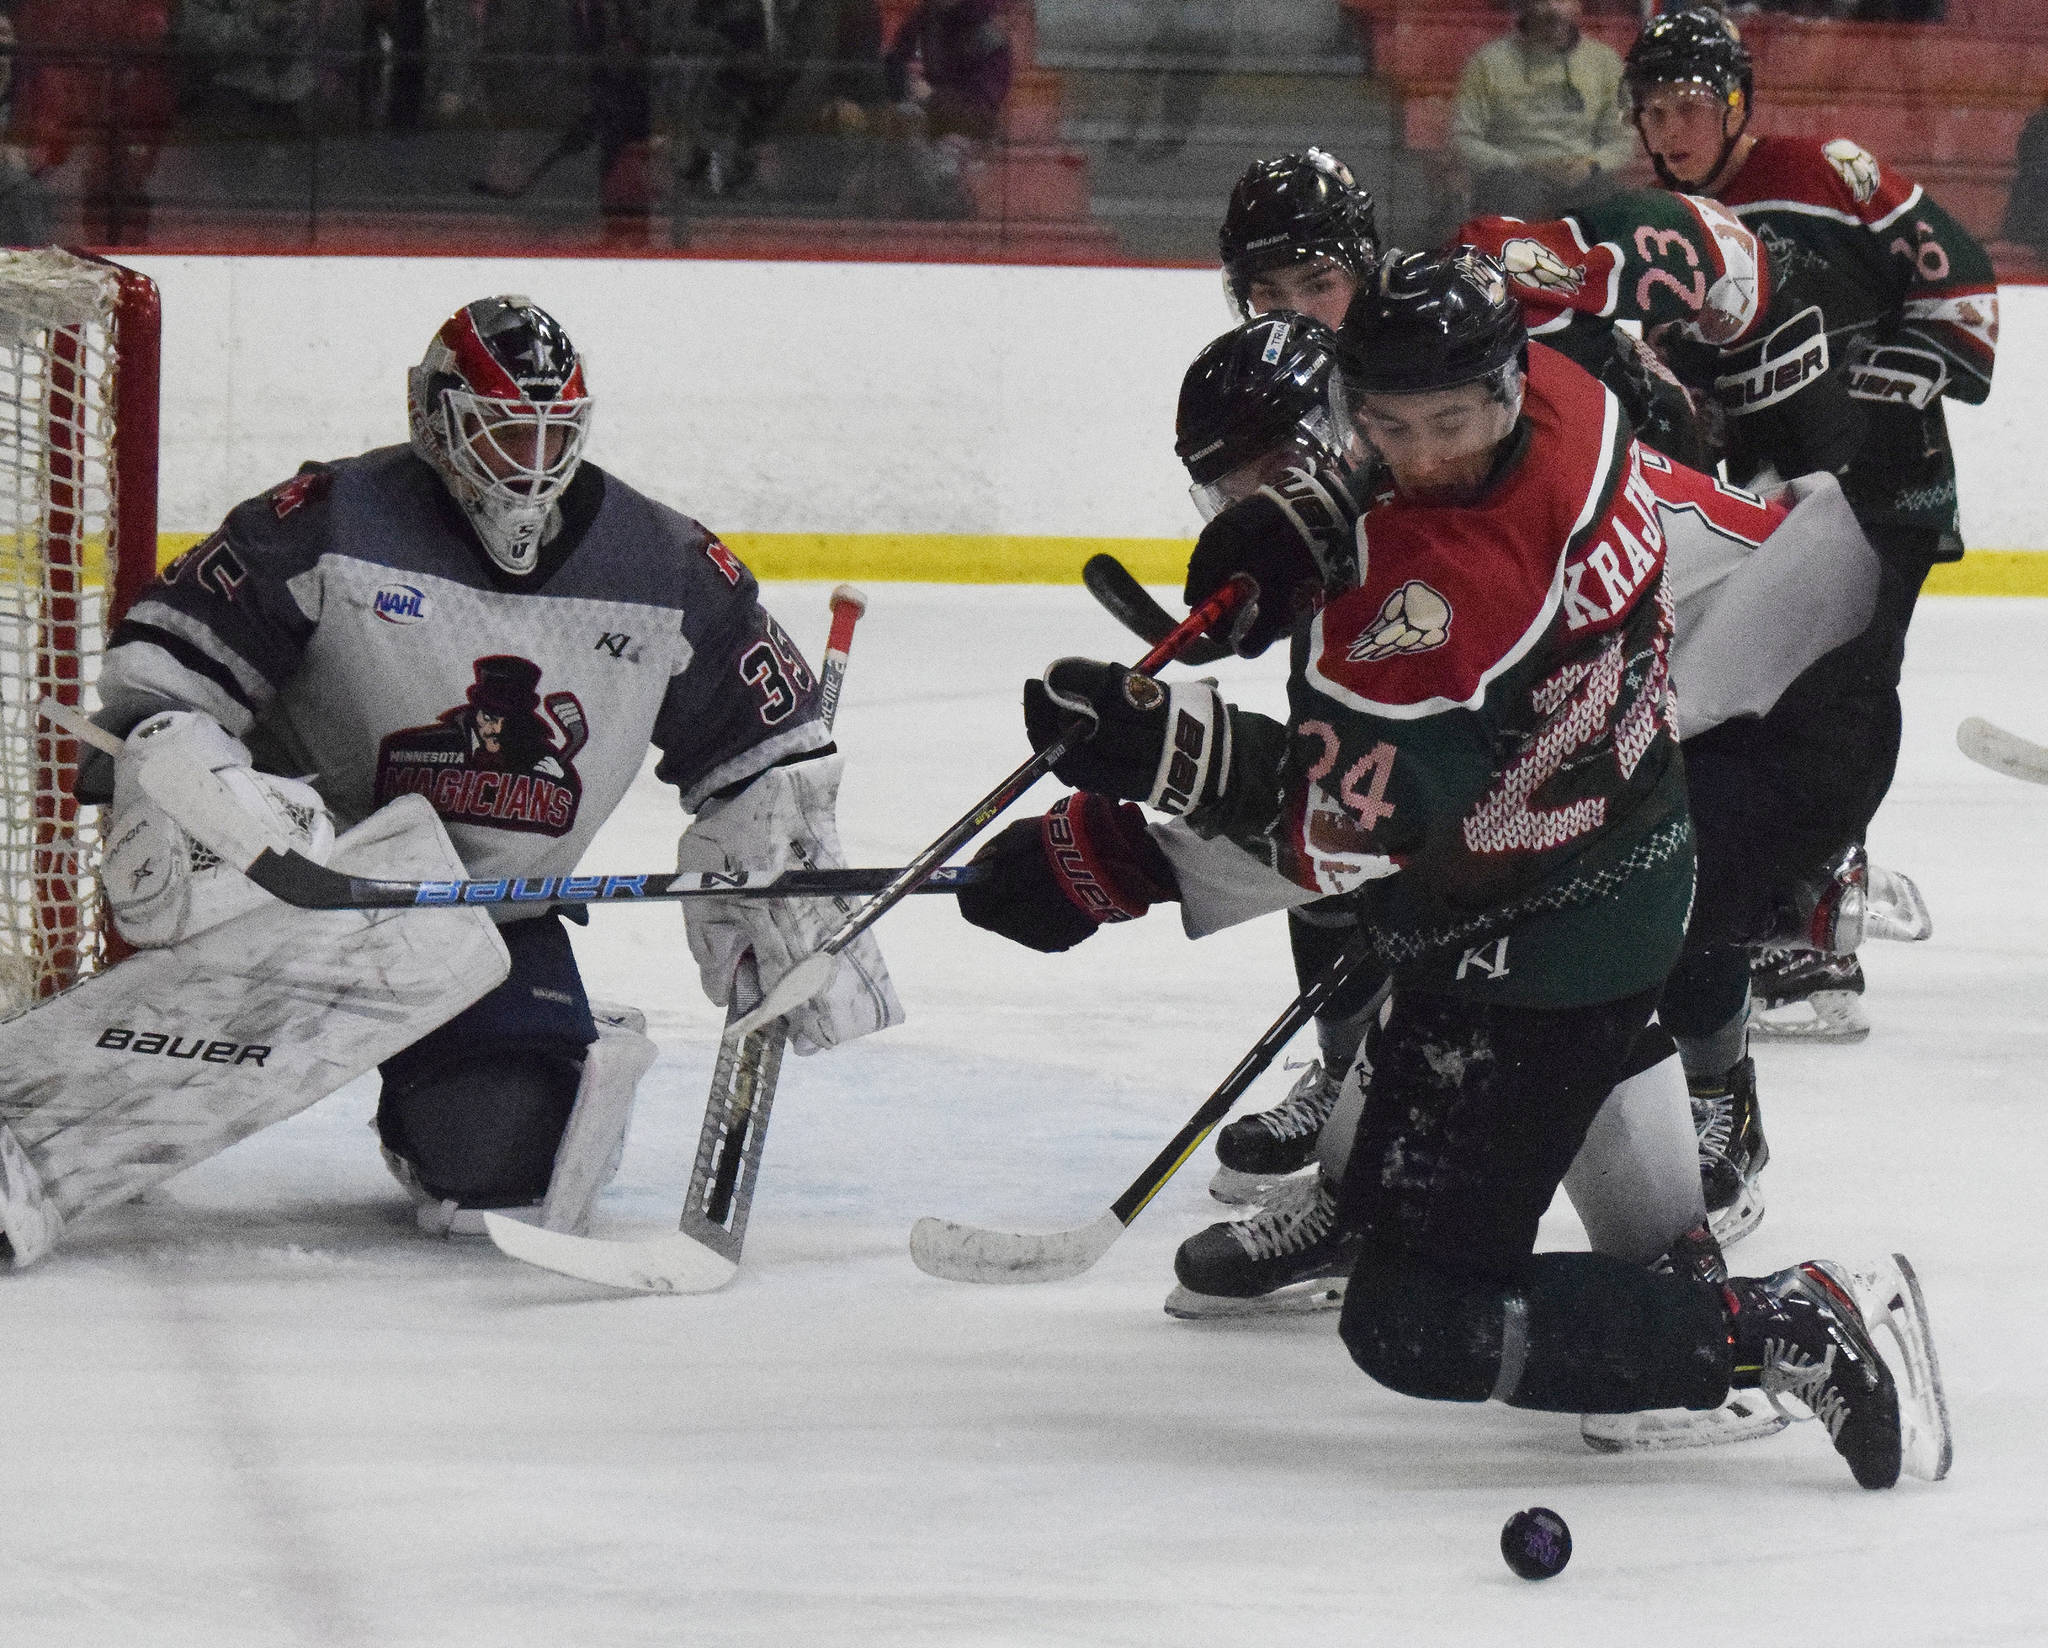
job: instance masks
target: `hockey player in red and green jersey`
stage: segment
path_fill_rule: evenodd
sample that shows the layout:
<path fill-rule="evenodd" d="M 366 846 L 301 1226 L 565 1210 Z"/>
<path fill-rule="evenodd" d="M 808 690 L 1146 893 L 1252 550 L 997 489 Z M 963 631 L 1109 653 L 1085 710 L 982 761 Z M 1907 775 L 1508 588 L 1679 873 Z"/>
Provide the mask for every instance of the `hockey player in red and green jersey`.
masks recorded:
<path fill-rule="evenodd" d="M 1923 190 L 1852 140 L 1759 136 L 1749 131 L 1754 82 L 1750 56 L 1733 27 L 1714 10 L 1697 9 L 1660 16 L 1646 26 L 1629 52 L 1626 78 L 1643 144 L 1665 187 L 1715 197 L 1756 233 L 1778 266 L 1809 287 L 1826 323 L 1820 335 L 1772 337 L 1748 371 L 1725 375 L 1720 394 L 1728 406 L 1771 407 L 1832 364 L 1846 362 L 1854 450 L 1837 472 L 1885 566 L 1877 611 L 1866 634 L 1821 662 L 1788 696 L 1795 714 L 1802 697 L 1811 700 L 1810 737 L 1776 752 L 1787 764 L 1827 763 L 1842 774 L 1846 802 L 1867 827 L 1893 780 L 1902 726 L 1897 689 L 1913 607 L 1931 565 L 1961 556 L 1955 467 L 1941 401 L 1982 402 L 1989 394 L 1998 334 L 1998 304 L 1993 266 L 1977 240 Z M 1760 964 L 1756 980 L 1768 1027 L 1853 1040 L 1869 1030 L 1854 1000 L 1864 987 L 1858 963 L 1809 955 Z M 1908 886 L 1904 902 L 1915 936 L 1925 936 L 1925 913 Z M 1861 877 L 1859 828 L 1844 879 Z"/>
<path fill-rule="evenodd" d="M 1392 480 L 1358 532 L 1362 581 L 1334 591 L 1295 639 L 1287 726 L 1227 707 L 1208 682 L 1163 686 L 1109 664 L 1063 659 L 1025 689 L 1026 726 L 1041 749 L 1076 712 L 1096 728 L 1054 766 L 1068 784 L 1182 815 L 1196 831 L 1224 835 L 1317 893 L 1341 893 L 1398 864 L 1373 915 L 1394 985 L 1327 1240 L 1354 1255 L 1339 1332 L 1357 1364 L 1387 1386 L 1414 1396 L 1587 1414 L 1719 1405 L 1732 1387 L 1755 1386 L 1813 1409 L 1863 1486 L 1889 1487 L 1904 1466 L 1932 1477 L 1945 1467 L 1945 1434 L 1932 1384 L 1899 1385 L 1870 1334 L 1875 1313 L 1924 1351 L 1925 1321 L 1905 1266 L 1867 1277 L 1822 1262 L 1720 1284 L 1589 1253 L 1533 1253 L 1538 1221 L 1638 1042 L 1685 929 L 1693 846 L 1667 690 L 1672 621 L 1654 499 L 1659 470 L 1633 438 L 1611 392 L 1527 336 L 1498 264 L 1467 254 L 1388 258 L 1347 316 L 1337 404 L 1382 456 Z"/>

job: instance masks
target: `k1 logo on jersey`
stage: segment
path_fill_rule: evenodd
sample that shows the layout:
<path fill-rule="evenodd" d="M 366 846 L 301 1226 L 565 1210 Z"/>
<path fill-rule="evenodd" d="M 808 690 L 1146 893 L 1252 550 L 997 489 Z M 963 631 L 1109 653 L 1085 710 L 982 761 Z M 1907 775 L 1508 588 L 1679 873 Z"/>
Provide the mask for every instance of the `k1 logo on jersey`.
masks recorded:
<path fill-rule="evenodd" d="M 401 626 L 423 622 L 429 615 L 429 603 L 424 593 L 413 585 L 388 585 L 376 591 L 372 604 L 374 614 L 380 621 Z"/>
<path fill-rule="evenodd" d="M 378 806 L 407 792 L 423 795 L 444 820 L 557 837 L 573 830 L 581 797 L 581 781 L 573 760 L 590 738 L 588 723 L 579 700 L 571 692 L 540 693 L 541 667 L 524 658 L 499 655 L 477 659 L 465 703 L 442 712 L 433 724 L 398 730 L 381 741 L 375 787 Z"/>

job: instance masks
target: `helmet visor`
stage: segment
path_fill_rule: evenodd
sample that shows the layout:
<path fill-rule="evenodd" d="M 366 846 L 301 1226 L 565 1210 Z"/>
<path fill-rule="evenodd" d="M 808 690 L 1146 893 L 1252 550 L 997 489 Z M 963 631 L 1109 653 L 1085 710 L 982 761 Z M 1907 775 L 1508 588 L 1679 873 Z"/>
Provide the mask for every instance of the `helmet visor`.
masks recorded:
<path fill-rule="evenodd" d="M 1290 470 L 1326 464 L 1348 471 L 1363 454 L 1363 443 L 1342 439 L 1328 412 L 1319 409 L 1301 422 L 1291 436 L 1209 481 L 1190 485 L 1190 496 L 1205 523 L 1285 476 Z"/>

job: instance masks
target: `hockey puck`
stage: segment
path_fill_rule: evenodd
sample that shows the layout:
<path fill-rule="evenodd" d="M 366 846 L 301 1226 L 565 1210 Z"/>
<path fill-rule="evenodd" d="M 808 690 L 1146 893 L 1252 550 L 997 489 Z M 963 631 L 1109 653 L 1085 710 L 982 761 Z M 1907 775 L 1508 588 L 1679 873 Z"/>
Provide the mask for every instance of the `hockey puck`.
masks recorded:
<path fill-rule="evenodd" d="M 1572 1541 L 1569 1529 L 1562 1517 L 1548 1508 L 1535 1507 L 1514 1513 L 1504 1525 L 1500 1537 L 1502 1554 L 1509 1568 L 1521 1578 L 1534 1581 L 1553 1577 L 1564 1569 L 1571 1557 Z"/>

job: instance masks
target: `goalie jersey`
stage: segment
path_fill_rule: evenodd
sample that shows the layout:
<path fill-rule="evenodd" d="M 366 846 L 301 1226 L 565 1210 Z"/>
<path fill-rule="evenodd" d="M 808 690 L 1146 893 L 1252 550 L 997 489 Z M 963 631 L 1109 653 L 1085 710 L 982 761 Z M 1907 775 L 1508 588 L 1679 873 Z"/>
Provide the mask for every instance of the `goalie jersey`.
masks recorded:
<path fill-rule="evenodd" d="M 121 727 L 165 706 L 199 709 L 248 742 L 264 768 L 310 778 L 344 828 L 402 794 L 420 793 L 436 808 L 471 877 L 568 874 L 639 772 L 651 744 L 662 753 L 657 770 L 690 808 L 780 762 L 828 747 L 816 683 L 800 652 L 760 604 L 753 574 L 707 529 L 585 462 L 560 503 L 562 524 L 533 575 L 515 579 L 489 564 L 435 473 L 404 446 L 304 468 L 297 477 L 233 510 L 221 528 L 170 565 L 114 632 L 99 686 L 110 723 Z"/>

